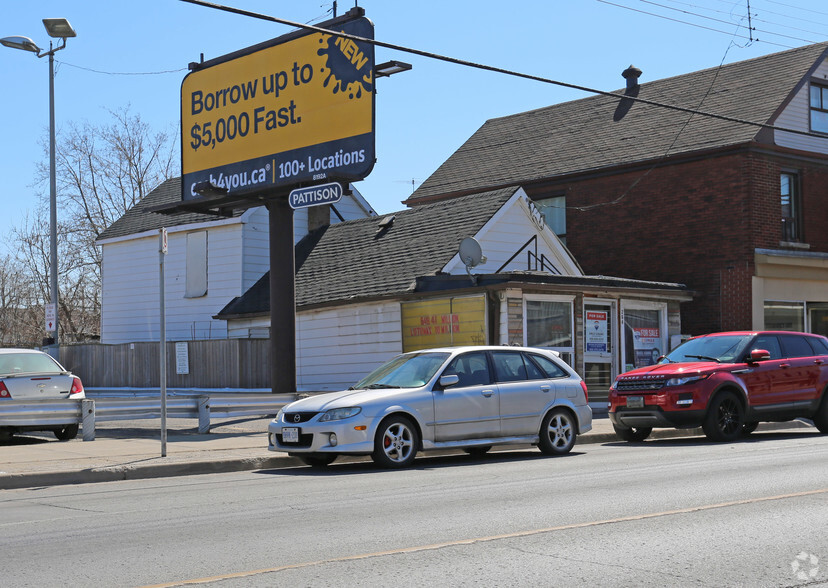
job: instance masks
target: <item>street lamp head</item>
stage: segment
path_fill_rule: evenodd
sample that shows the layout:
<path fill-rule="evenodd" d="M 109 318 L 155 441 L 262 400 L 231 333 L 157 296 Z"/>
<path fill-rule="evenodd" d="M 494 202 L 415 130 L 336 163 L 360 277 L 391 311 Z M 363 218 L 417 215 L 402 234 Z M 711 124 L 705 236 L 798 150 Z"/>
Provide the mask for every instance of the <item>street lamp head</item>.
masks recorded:
<path fill-rule="evenodd" d="M 7 47 L 28 51 L 35 53 L 39 53 L 40 49 L 30 38 L 22 36 L 14 36 L 8 37 L 0 38 L 0 44 Z"/>
<path fill-rule="evenodd" d="M 69 37 L 75 37 L 76 33 L 66 18 L 48 18 L 42 20 L 48 34 L 52 37 L 65 39 Z"/>

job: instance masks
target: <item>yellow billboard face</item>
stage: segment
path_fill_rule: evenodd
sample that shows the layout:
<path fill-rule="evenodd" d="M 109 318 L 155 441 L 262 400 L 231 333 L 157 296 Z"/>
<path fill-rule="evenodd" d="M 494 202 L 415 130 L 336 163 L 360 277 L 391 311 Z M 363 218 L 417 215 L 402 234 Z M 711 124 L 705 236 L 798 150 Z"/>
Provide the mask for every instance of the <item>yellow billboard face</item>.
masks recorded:
<path fill-rule="evenodd" d="M 322 33 L 294 34 L 202 64 L 183 80 L 181 94 L 183 200 L 199 198 L 192 187 L 199 182 L 209 181 L 235 195 L 262 193 L 316 181 L 335 180 L 353 181 L 366 177 L 375 163 L 374 136 L 373 45 Z M 364 17 L 330 25 L 333 30 L 373 39 L 373 24 Z"/>
<path fill-rule="evenodd" d="M 485 295 L 450 298 L 445 298 L 401 303 L 403 352 L 436 347 L 470 345 L 483 345 L 487 343 L 486 314 L 486 304 Z"/>

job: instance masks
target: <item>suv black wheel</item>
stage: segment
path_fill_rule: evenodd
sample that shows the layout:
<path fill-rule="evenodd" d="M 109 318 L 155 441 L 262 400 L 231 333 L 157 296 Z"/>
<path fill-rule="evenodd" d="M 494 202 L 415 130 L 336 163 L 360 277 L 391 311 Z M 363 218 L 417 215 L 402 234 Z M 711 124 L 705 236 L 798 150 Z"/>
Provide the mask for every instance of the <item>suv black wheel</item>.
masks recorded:
<path fill-rule="evenodd" d="M 613 428 L 617 436 L 623 440 L 629 442 L 640 442 L 646 439 L 652 432 L 652 427 L 624 427 L 613 424 Z"/>
<path fill-rule="evenodd" d="M 759 422 L 745 422 L 742 427 L 741 435 L 748 436 L 757 429 Z"/>
<path fill-rule="evenodd" d="M 813 418 L 813 423 L 820 432 L 824 434 L 828 434 L 828 388 L 823 393 L 822 400 L 819 408 Z"/>
<path fill-rule="evenodd" d="M 710 404 L 702 425 L 705 434 L 710 440 L 720 442 L 727 442 L 736 440 L 741 436 L 744 423 L 744 410 L 741 402 L 735 393 L 728 391 L 717 394 Z"/>

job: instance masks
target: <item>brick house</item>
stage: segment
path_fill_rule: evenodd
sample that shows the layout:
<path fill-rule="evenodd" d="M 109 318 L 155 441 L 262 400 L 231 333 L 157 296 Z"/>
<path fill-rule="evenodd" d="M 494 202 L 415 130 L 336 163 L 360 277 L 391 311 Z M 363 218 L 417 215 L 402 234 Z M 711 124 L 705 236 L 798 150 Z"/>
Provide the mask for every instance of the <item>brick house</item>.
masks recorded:
<path fill-rule="evenodd" d="M 720 330 L 762 328 L 801 329 L 828 335 L 828 192 L 828 44 L 822 43 L 639 85 L 640 70 L 632 66 L 623 73 L 628 86 L 610 96 L 595 96 L 488 121 L 417 189 L 405 203 L 414 206 L 505 186 L 521 185 L 588 274 L 684 283 L 696 293 L 694 300 L 681 306 L 682 331 L 693 334 Z M 665 108 L 651 103 L 675 105 L 683 110 Z M 716 113 L 717 118 L 692 112 Z"/>

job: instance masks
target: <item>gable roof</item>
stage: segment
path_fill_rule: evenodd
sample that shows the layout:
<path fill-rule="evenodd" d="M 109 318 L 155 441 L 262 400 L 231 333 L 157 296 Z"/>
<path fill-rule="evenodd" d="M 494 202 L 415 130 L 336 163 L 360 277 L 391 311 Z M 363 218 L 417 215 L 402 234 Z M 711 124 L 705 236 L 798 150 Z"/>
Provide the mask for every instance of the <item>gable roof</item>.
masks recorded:
<path fill-rule="evenodd" d="M 202 222 L 214 222 L 222 218 L 211 214 L 189 213 L 172 215 L 150 212 L 151 208 L 161 205 L 181 202 L 181 177 L 166 180 L 147 195 L 99 235 L 98 241 L 140 233 L 147 231 Z M 237 211 L 232 216 L 240 216 L 243 212 Z"/>
<path fill-rule="evenodd" d="M 622 99 L 625 93 L 619 90 L 617 98 L 599 95 L 488 121 L 434 172 L 405 203 L 418 204 L 445 195 L 485 190 L 508 185 L 526 185 L 552 177 L 593 171 L 614 166 L 657 160 L 667 156 L 736 145 L 756 141 L 761 128 Z M 800 83 L 824 59 L 828 43 L 821 43 L 674 77 L 641 84 L 633 95 L 643 99 L 760 123 L 772 124 L 779 110 L 798 88 Z"/>
<path fill-rule="evenodd" d="M 378 217 L 349 221 L 320 228 L 306 236 L 296 247 L 296 307 L 397 294 L 412 290 L 418 277 L 436 274 L 456 255 L 460 241 L 465 237 L 474 236 L 519 188 L 511 187 L 400 211 Z M 244 294 L 230 302 L 217 316 L 221 318 L 269 312 L 269 273 L 267 273 Z M 392 218 L 393 222 L 384 228 L 379 224 Z"/>

